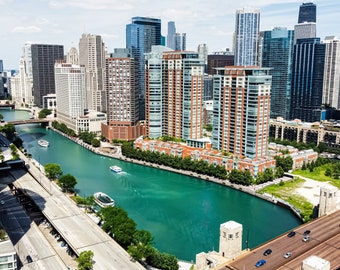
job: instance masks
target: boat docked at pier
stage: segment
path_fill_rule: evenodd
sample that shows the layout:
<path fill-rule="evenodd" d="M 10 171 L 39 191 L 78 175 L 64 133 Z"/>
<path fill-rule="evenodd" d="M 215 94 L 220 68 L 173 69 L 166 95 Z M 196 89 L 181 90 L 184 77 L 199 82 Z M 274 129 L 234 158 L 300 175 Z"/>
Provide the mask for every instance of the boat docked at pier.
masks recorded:
<path fill-rule="evenodd" d="M 46 140 L 40 139 L 39 141 L 38 139 L 38 144 L 43 147 L 48 147 L 49 146 L 49 142 Z"/>
<path fill-rule="evenodd" d="M 94 193 L 94 199 L 97 204 L 101 207 L 106 207 L 110 206 L 114 207 L 115 205 L 115 201 L 108 195 L 102 192 L 101 192 Z"/>
<path fill-rule="evenodd" d="M 110 170 L 116 173 L 118 173 L 123 172 L 121 168 L 117 166 L 110 166 Z"/>

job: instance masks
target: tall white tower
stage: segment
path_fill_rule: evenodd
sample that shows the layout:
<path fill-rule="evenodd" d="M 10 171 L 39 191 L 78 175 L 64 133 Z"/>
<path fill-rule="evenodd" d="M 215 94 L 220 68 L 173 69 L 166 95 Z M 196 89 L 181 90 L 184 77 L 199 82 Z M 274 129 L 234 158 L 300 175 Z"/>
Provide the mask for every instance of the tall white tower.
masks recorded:
<path fill-rule="evenodd" d="M 326 186 L 320 188 L 320 197 L 319 208 L 318 217 L 329 214 L 335 211 L 337 207 L 337 205 L 338 189 L 335 187 L 330 185 L 326 185 Z"/>
<path fill-rule="evenodd" d="M 242 236 L 243 228 L 242 224 L 240 224 L 234 221 L 228 221 L 228 222 L 221 224 L 220 227 L 219 253 L 224 257 L 228 259 L 231 259 L 236 257 L 241 253 L 242 249 Z"/>

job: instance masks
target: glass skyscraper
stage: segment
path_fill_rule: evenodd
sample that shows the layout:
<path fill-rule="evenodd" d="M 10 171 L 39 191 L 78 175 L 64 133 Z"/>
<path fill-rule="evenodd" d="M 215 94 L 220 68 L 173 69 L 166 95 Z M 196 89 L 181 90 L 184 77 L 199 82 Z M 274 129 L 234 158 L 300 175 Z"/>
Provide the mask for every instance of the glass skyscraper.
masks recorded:
<path fill-rule="evenodd" d="M 293 60 L 294 38 L 294 31 L 286 28 L 275 27 L 272 31 L 265 31 L 263 38 L 262 61 L 262 67 L 271 68 L 270 73 L 272 77 L 271 100 L 270 113 L 271 118 L 283 117 L 285 119 L 289 119 L 290 115 L 290 106 L 291 84 Z"/>
<path fill-rule="evenodd" d="M 317 23 L 316 22 L 316 6 L 314 3 L 310 2 L 306 2 L 301 5 L 300 6 L 299 10 L 298 23 L 311 22 Z"/>
<path fill-rule="evenodd" d="M 309 2 L 305 3 L 304 3 L 300 6 L 298 18 L 298 24 L 294 26 L 295 36 L 294 40 L 294 44 L 296 44 L 297 39 L 314 38 L 316 37 L 316 6 L 314 3 Z"/>
<path fill-rule="evenodd" d="M 131 50 L 132 56 L 135 59 L 137 66 L 136 76 L 138 81 L 137 90 L 139 94 L 139 111 L 140 119 L 145 119 L 145 88 L 144 84 L 145 80 L 144 76 L 145 72 L 145 59 L 144 54 L 151 52 L 151 47 L 154 45 L 162 45 L 161 26 L 161 21 L 160 19 L 144 17 L 132 17 L 132 23 L 126 26 L 126 48 L 129 48 Z"/>
<path fill-rule="evenodd" d="M 322 103 L 323 83 L 326 45 L 320 43 L 320 38 L 310 38 L 308 39 L 298 39 L 297 43 L 294 47 L 294 53 L 292 81 L 291 110 L 291 119 L 299 119 L 305 122 L 313 122 L 322 120 Z"/>
<path fill-rule="evenodd" d="M 237 10 L 236 14 L 235 33 L 235 59 L 234 61 L 236 66 L 254 66 L 258 65 L 257 61 L 258 51 L 259 33 L 260 19 L 260 10 L 249 10 L 243 9 L 241 10 Z"/>

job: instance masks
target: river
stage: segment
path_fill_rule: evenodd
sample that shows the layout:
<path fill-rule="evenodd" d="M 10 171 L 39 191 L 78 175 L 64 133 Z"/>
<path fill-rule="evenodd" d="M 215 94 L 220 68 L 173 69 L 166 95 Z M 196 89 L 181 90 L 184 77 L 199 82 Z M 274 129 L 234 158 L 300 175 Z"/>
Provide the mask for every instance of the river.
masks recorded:
<path fill-rule="evenodd" d="M 80 195 L 87 196 L 99 191 L 105 192 L 115 199 L 117 205 L 125 209 L 129 215 L 136 223 L 138 229 L 148 230 L 154 236 L 154 245 L 159 251 L 172 254 L 185 261 L 194 261 L 197 253 L 219 250 L 219 230 L 220 224 L 232 220 L 243 224 L 243 248 L 257 246 L 301 224 L 300 220 L 290 211 L 248 194 L 220 185 L 195 178 L 102 156 L 95 154 L 51 130 L 32 124 L 15 127 L 24 144 L 24 148 L 37 160 L 42 164 L 51 163 L 60 164 L 64 173 L 69 173 L 77 178 L 78 182 L 76 187 Z M 24 119 L 28 119 L 28 113 L 22 111 L 0 110 L 6 121 Z M 120 166 L 125 172 L 124 174 L 115 174 L 108 169 L 112 165 Z M 41 138 L 50 141 L 50 147 L 46 148 L 40 147 L 36 141 Z"/>

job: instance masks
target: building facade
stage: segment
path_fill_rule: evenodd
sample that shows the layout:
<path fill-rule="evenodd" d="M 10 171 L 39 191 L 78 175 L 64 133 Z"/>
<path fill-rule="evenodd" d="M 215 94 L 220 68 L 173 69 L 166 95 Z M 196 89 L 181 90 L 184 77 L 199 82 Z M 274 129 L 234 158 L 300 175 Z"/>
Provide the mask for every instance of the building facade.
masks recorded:
<path fill-rule="evenodd" d="M 290 119 L 299 119 L 304 122 L 314 122 L 326 119 L 322 106 L 323 79 L 324 77 L 325 49 L 326 45 L 320 43 L 320 38 L 311 38 L 307 39 L 299 39 L 294 47 L 294 52 L 292 80 L 291 101 L 291 115 Z"/>
<path fill-rule="evenodd" d="M 86 98 L 86 73 L 85 66 L 74 65 L 69 63 L 66 63 L 63 61 L 55 63 L 56 94 L 56 100 L 57 108 L 56 108 L 58 120 L 66 125 L 77 133 L 78 131 L 76 128 L 76 121 L 77 117 L 84 115 L 85 111 L 87 107 Z"/>
<path fill-rule="evenodd" d="M 133 140 L 144 134 L 143 131 L 143 127 L 139 123 L 139 113 L 138 94 L 136 84 L 136 77 L 135 72 L 136 68 L 134 59 L 132 57 L 129 49 L 115 49 L 113 54 L 110 55 L 110 57 L 106 59 L 107 83 L 107 123 L 102 125 L 102 132 L 104 137 L 110 141 L 113 139 L 124 140 Z"/>
<path fill-rule="evenodd" d="M 215 74 L 216 73 L 215 68 L 223 67 L 228 66 L 234 66 L 234 56 L 230 51 L 226 50 L 226 51 L 215 52 L 211 54 L 208 54 L 207 59 L 207 73 L 211 75 Z"/>
<path fill-rule="evenodd" d="M 106 51 L 104 43 L 101 36 L 97 35 L 87 34 L 82 34 L 79 43 L 79 64 L 84 66 L 86 69 L 87 105 L 87 109 L 102 112 L 106 112 L 106 105 L 105 66 Z"/>
<path fill-rule="evenodd" d="M 294 38 L 294 44 L 296 44 L 297 40 L 300 39 L 311 38 L 315 38 L 316 36 L 316 6 L 314 3 L 310 2 L 305 2 L 300 5 L 299 10 L 298 20 L 298 24 L 294 26 L 295 35 Z"/>
<path fill-rule="evenodd" d="M 330 36 L 325 38 L 325 39 L 322 43 L 326 44 L 325 61 L 324 75 L 323 84 L 323 90 L 322 103 L 327 105 L 338 110 L 340 109 L 340 49 L 340 40 L 332 36 Z"/>
<path fill-rule="evenodd" d="M 44 95 L 55 93 L 55 88 L 54 65 L 57 60 L 64 60 L 64 47 L 61 45 L 37 44 L 31 44 L 31 53 L 33 85 L 33 90 L 34 102 L 38 107 L 42 107 L 42 100 Z"/>
<path fill-rule="evenodd" d="M 144 54 L 150 52 L 153 45 L 162 45 L 161 25 L 161 21 L 160 19 L 144 17 L 132 17 L 132 23 L 126 26 L 126 48 L 129 48 L 131 50 L 132 56 L 135 60 L 137 67 L 136 73 L 138 78 L 137 82 L 139 98 L 139 115 L 141 120 L 145 118 L 145 59 Z"/>
<path fill-rule="evenodd" d="M 275 27 L 273 30 L 264 32 L 263 38 L 262 61 L 262 67 L 271 68 L 270 73 L 272 76 L 271 99 L 271 104 L 270 117 L 273 118 L 282 117 L 285 119 L 289 119 L 290 115 L 291 91 L 291 84 L 293 63 L 294 35 L 294 31 L 283 28 Z"/>
<path fill-rule="evenodd" d="M 269 133 L 270 100 L 271 82 L 272 78 L 269 74 L 269 68 L 247 67 L 226 67 L 217 69 L 217 73 L 214 77 L 214 85 L 213 100 L 214 112 L 213 121 L 212 144 L 215 149 L 228 152 L 241 157 L 245 157 L 253 159 L 267 156 Z"/>
<path fill-rule="evenodd" d="M 173 21 L 169 21 L 168 24 L 167 41 L 167 47 L 172 49 L 175 50 L 175 38 L 174 38 L 176 33 L 176 29 L 175 22 Z"/>
<path fill-rule="evenodd" d="M 259 37 L 260 15 L 260 11 L 256 9 L 244 9 L 236 11 L 235 36 L 235 51 L 234 60 L 235 66 L 258 66 L 258 47 Z"/>

